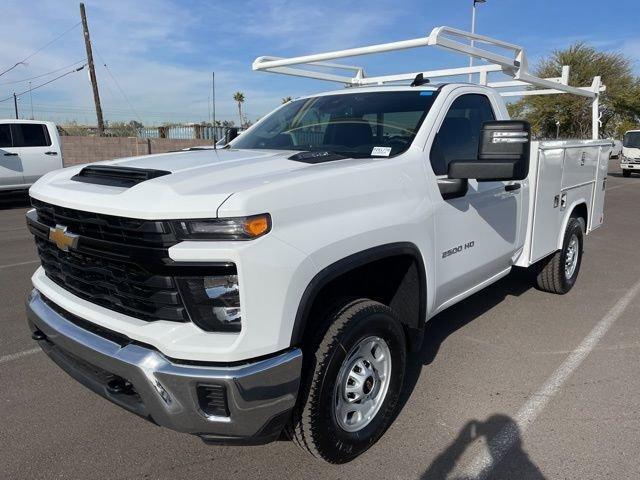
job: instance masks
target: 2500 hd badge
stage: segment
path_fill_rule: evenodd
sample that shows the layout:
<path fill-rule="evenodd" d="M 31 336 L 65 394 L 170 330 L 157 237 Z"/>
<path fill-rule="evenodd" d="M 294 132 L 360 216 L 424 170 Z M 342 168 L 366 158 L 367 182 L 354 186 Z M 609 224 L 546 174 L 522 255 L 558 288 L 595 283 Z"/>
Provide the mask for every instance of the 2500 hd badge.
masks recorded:
<path fill-rule="evenodd" d="M 463 245 L 459 245 L 446 251 L 442 252 L 442 257 L 443 259 L 450 256 L 460 252 L 464 250 L 469 249 L 474 247 L 475 243 L 474 241 L 469 241 L 471 242 L 468 242 Z"/>

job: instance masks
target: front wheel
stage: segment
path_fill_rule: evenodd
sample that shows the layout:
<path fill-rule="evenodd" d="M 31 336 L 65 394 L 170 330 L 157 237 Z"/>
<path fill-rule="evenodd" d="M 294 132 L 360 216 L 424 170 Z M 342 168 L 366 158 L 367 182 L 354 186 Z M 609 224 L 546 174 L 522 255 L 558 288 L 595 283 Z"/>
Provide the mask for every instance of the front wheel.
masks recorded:
<path fill-rule="evenodd" d="M 630 177 L 631 175 L 631 170 L 627 169 L 623 169 L 622 171 L 623 177 Z"/>
<path fill-rule="evenodd" d="M 308 378 L 301 390 L 299 403 L 294 411 L 289 430 L 290 436 L 301 447 L 316 457 L 331 463 L 345 463 L 358 456 L 374 444 L 385 431 L 395 416 L 404 378 L 406 358 L 406 342 L 403 328 L 393 311 L 383 304 L 365 298 L 346 303 L 329 315 L 330 326 L 324 335 L 316 341 L 314 350 L 308 358 L 307 369 Z"/>
<path fill-rule="evenodd" d="M 537 285 L 539 289 L 547 292 L 559 294 L 565 294 L 569 292 L 576 282 L 580 268 L 583 250 L 584 222 L 581 218 L 572 217 L 569 220 L 565 233 L 562 249 L 542 261 L 539 272 L 537 276 Z"/>

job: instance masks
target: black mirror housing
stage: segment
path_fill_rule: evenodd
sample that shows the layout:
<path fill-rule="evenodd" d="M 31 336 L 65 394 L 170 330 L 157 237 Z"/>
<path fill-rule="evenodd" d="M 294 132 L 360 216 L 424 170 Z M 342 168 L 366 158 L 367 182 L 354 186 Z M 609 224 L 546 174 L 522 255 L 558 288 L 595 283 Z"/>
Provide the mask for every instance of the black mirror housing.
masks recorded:
<path fill-rule="evenodd" d="M 225 144 L 227 144 L 237 137 L 238 137 L 239 133 L 238 132 L 238 128 L 234 127 L 230 127 L 232 128 L 228 128 L 225 132 Z"/>
<path fill-rule="evenodd" d="M 474 161 L 459 160 L 450 162 L 448 169 L 448 177 L 454 179 L 475 179 L 479 181 L 523 180 L 528 176 L 530 156 L 530 125 L 527 121 L 513 120 L 507 121 L 490 121 L 483 124 L 478 151 L 478 159 Z"/>

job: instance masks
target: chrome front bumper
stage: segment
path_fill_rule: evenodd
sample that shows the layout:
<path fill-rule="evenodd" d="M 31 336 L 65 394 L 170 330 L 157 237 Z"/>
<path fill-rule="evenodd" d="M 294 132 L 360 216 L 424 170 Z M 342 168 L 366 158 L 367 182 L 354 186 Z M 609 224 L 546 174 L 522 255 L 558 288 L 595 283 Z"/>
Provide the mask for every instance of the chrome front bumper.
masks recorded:
<path fill-rule="evenodd" d="M 262 443 L 277 439 L 296 401 L 303 355 L 299 349 L 290 350 L 276 356 L 240 365 L 221 366 L 180 363 L 169 359 L 154 349 L 131 341 L 115 333 L 99 328 L 58 308 L 34 289 L 27 301 L 27 317 L 34 338 L 49 357 L 71 376 L 101 396 L 159 425 L 179 431 L 199 435 L 203 440 L 214 443 Z M 226 415 L 207 415 L 197 388 L 211 385 L 223 393 Z"/>

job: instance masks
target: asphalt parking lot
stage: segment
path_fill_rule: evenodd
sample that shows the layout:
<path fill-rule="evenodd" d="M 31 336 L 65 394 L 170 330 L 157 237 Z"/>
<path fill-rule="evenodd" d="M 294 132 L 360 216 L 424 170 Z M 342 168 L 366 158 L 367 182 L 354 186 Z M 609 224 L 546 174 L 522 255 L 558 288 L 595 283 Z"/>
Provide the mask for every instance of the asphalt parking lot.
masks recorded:
<path fill-rule="evenodd" d="M 640 272 L 640 214 L 640 176 L 622 178 L 616 161 L 612 161 L 607 187 L 605 225 L 588 237 L 578 285 L 565 297 L 535 291 L 525 275 L 513 274 L 438 316 L 429 324 L 424 346 L 411 360 L 403 409 L 392 427 L 372 449 L 348 465 L 330 466 L 310 459 L 288 441 L 255 447 L 207 447 L 196 438 L 159 428 L 107 402 L 70 379 L 35 346 L 26 327 L 23 302 L 30 288 L 30 276 L 37 266 L 35 248 L 24 224 L 25 202 L 3 203 L 0 212 L 0 479 L 107 478 L 211 479 L 242 478 L 405 479 L 474 478 L 555 479 L 638 478 L 640 474 Z"/>

